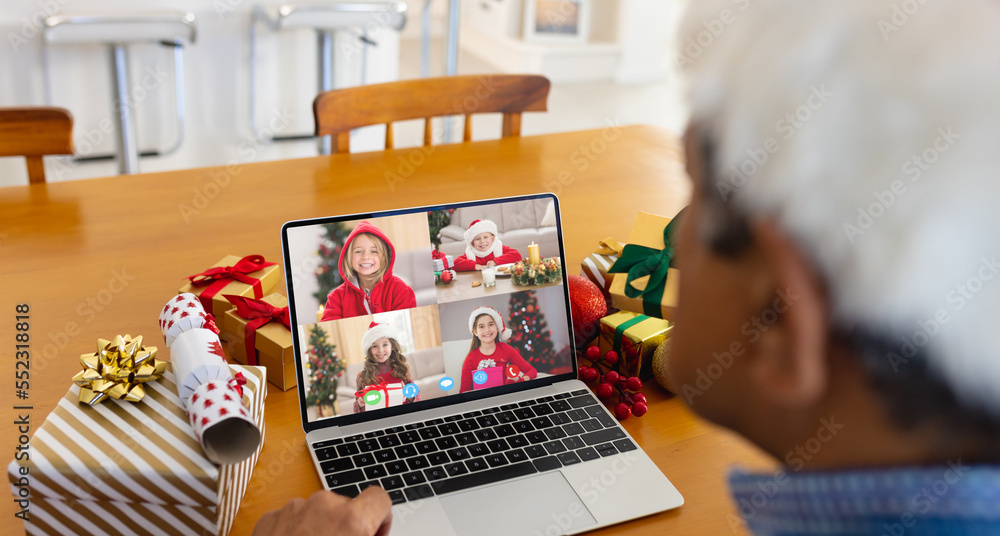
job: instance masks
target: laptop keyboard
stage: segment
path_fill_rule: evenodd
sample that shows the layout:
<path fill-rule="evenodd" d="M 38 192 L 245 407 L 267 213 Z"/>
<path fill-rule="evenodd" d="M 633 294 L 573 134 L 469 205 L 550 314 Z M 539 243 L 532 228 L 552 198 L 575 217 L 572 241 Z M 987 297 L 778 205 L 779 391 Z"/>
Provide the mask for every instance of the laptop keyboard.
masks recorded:
<path fill-rule="evenodd" d="M 336 493 L 352 497 L 368 486 L 379 486 L 388 492 L 394 504 L 398 504 L 589 461 L 638 448 L 588 389 L 581 390 L 390 428 L 312 444 L 328 487 Z"/>

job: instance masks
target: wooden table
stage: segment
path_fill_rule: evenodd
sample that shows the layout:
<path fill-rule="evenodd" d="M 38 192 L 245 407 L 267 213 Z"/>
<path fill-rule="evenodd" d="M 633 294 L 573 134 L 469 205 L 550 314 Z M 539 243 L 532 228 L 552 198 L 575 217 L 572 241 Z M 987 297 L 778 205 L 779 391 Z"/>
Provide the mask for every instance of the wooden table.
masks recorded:
<path fill-rule="evenodd" d="M 229 166 L 0 189 L 0 253 L 4 299 L 0 329 L 6 370 L 0 373 L 0 390 L 3 394 L 0 455 L 5 463 L 12 458 L 17 439 L 13 425 L 15 403 L 32 403 L 30 421 L 34 432 L 69 387 L 81 353 L 92 352 L 96 339 L 125 333 L 160 339 L 156 315 L 164 300 L 176 293 L 185 276 L 204 269 L 226 254 L 258 254 L 280 261 L 279 227 L 285 220 L 549 191 L 557 193 L 562 201 L 568 269 L 572 270 L 606 235 L 625 239 L 638 210 L 671 216 L 686 204 L 691 190 L 683 172 L 679 142 L 669 132 L 646 126 L 626 127 L 433 147 L 261 163 L 233 162 Z M 713 426 L 692 415 L 680 401 L 651 384 L 644 389 L 651 403 L 648 416 L 626 420 L 625 426 L 687 499 L 684 507 L 594 534 L 730 534 L 727 514 L 734 513 L 723 479 L 727 468 L 737 463 L 756 468 L 774 468 L 774 462 L 736 435 Z M 232 534 L 249 534 L 259 517 L 294 496 L 306 496 L 322 487 L 306 450 L 295 389 L 284 393 L 271 386 L 266 405 L 266 441 Z M 14 400 L 14 304 L 30 303 L 32 345 L 30 399 Z M 21 533 L 12 501 L 3 501 L 4 533 Z"/>
<path fill-rule="evenodd" d="M 457 272 L 452 283 L 445 285 L 436 285 L 438 300 L 442 303 L 501 295 L 507 295 L 511 293 L 539 289 L 552 286 L 561 285 L 561 281 L 529 286 L 518 286 L 513 284 L 510 275 L 497 275 L 493 287 L 482 284 L 484 280 L 481 270 L 465 272 Z M 481 284 L 477 286 L 472 286 L 476 282 Z M 577 273 L 577 270 L 569 273 Z"/>

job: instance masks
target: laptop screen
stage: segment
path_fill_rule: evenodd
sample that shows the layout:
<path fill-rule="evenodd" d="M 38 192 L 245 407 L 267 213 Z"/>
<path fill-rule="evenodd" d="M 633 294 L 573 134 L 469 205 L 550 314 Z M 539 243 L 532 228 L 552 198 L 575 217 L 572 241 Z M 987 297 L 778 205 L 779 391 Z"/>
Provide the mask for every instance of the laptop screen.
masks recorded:
<path fill-rule="evenodd" d="M 302 417 L 306 431 L 336 424 L 346 424 L 520 390 L 575 377 L 575 363 L 558 202 L 553 194 L 540 195 L 289 222 L 281 230 Z"/>

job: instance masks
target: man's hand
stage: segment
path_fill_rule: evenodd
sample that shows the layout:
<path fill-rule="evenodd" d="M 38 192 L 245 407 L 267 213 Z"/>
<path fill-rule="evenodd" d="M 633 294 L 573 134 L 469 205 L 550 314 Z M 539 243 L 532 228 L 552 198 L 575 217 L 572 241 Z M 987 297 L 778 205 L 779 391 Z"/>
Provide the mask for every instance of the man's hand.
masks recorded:
<path fill-rule="evenodd" d="M 329 491 L 318 491 L 306 500 L 296 497 L 287 502 L 284 507 L 266 514 L 258 521 L 253 534 L 257 536 L 302 536 L 334 534 L 348 536 L 359 536 L 388 535 L 391 523 L 391 501 L 386 492 L 380 488 L 373 486 L 367 488 L 353 500 Z"/>

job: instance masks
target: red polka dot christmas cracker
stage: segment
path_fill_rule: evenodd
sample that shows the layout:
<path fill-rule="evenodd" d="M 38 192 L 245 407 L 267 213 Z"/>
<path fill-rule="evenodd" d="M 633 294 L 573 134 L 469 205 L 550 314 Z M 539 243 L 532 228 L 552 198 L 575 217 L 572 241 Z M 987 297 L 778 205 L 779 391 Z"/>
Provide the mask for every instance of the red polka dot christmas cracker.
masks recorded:
<path fill-rule="evenodd" d="M 212 316 L 206 313 L 197 297 L 185 292 L 174 297 L 161 310 L 160 327 L 170 352 L 179 396 L 196 436 L 210 461 L 220 464 L 237 463 L 252 455 L 260 444 L 262 435 L 243 402 L 242 385 L 239 378 L 234 378 L 225 357 Z"/>

